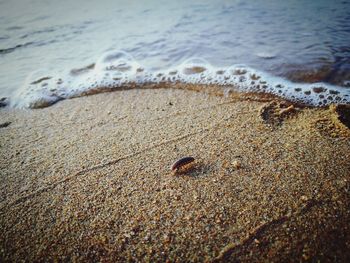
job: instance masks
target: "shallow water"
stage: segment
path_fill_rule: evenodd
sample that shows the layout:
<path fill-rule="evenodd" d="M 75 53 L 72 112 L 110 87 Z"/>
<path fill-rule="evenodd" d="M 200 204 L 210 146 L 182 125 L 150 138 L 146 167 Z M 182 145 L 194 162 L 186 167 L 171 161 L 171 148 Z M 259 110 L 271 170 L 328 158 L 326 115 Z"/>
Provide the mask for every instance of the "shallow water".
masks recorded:
<path fill-rule="evenodd" d="M 123 85 L 127 82 L 136 81 L 140 85 L 146 81 L 162 81 L 157 75 L 161 74 L 166 75 L 174 69 L 181 73 L 189 64 L 206 70 L 183 75 L 176 75 L 174 80 L 195 83 L 214 83 L 237 86 L 243 91 L 249 88 L 250 82 L 245 82 L 243 86 L 237 79 L 223 82 L 221 77 L 213 73 L 222 70 L 226 72 L 237 70 L 237 64 L 244 64 L 249 74 L 258 74 L 269 87 L 257 90 L 274 93 L 289 98 L 308 102 L 315 105 L 329 104 L 333 101 L 344 103 L 350 102 L 350 1 L 308 1 L 304 0 L 284 1 L 273 0 L 248 2 L 244 1 L 141 1 L 70 1 L 18 0 L 8 1 L 2 0 L 0 4 L 0 97 L 10 97 L 13 105 L 28 106 L 41 99 L 52 102 L 67 97 L 79 95 L 89 89 L 98 89 L 104 86 Z M 81 69 L 93 64 L 100 65 L 109 54 L 122 54 L 114 50 L 123 50 L 126 55 L 114 57 L 112 64 L 118 69 L 113 73 L 102 66 L 98 69 L 90 67 L 82 75 L 73 69 Z M 329 91 L 317 98 L 310 99 L 307 93 L 316 87 L 298 85 L 302 82 L 312 83 L 323 82 L 321 86 Z M 118 65 L 126 59 L 132 67 L 121 71 Z M 325 102 L 325 97 L 330 97 L 329 90 L 336 91 L 333 97 Z M 284 92 L 279 92 L 275 85 L 284 85 Z M 142 68 L 143 72 L 140 77 L 133 71 Z M 193 63 L 192 57 L 201 58 Z M 284 82 L 284 78 L 294 82 Z M 43 78 L 49 81 L 43 82 Z"/>

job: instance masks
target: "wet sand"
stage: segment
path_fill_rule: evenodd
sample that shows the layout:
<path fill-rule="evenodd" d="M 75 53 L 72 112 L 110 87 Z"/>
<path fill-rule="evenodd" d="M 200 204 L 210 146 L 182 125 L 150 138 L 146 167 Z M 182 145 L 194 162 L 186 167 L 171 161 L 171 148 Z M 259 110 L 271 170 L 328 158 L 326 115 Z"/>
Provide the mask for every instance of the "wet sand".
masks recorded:
<path fill-rule="evenodd" d="M 199 261 L 266 262 L 325 261 L 350 262 L 350 204 L 349 200 L 350 178 L 350 130 L 339 121 L 335 108 L 319 109 L 300 108 L 276 99 L 240 99 L 234 96 L 225 97 L 181 89 L 146 89 L 112 92 L 63 101 L 47 108 L 29 111 L 0 109 L 1 124 L 6 123 L 0 130 L 0 261 L 102 261 L 106 262 L 125 261 Z M 193 156 L 196 162 L 180 173 L 174 174 L 170 168 L 173 162 L 184 156 Z"/>

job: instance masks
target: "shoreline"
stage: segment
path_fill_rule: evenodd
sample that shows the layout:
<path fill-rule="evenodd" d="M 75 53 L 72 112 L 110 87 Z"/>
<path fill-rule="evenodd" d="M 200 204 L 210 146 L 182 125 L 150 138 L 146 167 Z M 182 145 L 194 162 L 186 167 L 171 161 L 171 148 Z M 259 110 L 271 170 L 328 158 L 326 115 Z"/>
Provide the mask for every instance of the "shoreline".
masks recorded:
<path fill-rule="evenodd" d="M 82 261 L 129 261 L 133 260 L 152 261 L 250 261 L 349 260 L 350 229 L 347 223 L 350 218 L 348 193 L 350 176 L 350 130 L 339 119 L 335 108 L 302 108 L 272 97 L 256 99 L 235 94 L 226 97 L 211 93 L 196 92 L 197 85 L 193 85 L 193 89 L 156 89 L 124 90 L 65 100 L 46 108 L 28 111 L 0 108 L 1 121 L 11 123 L 0 129 L 1 180 L 0 221 L 0 259 L 7 261 L 77 260 Z M 183 174 L 174 175 L 169 168 L 174 161 L 186 155 L 195 156 L 195 165 Z"/>

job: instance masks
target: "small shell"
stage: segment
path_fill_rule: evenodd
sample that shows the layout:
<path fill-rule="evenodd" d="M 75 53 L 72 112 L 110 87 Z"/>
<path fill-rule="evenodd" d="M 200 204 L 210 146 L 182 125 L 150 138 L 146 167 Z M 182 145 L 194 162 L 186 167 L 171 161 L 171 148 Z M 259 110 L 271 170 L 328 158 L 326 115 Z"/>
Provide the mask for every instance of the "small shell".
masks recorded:
<path fill-rule="evenodd" d="M 171 167 L 172 171 L 177 170 L 182 167 L 190 163 L 194 162 L 195 159 L 193 157 L 187 156 L 189 157 L 184 157 L 176 161 Z"/>

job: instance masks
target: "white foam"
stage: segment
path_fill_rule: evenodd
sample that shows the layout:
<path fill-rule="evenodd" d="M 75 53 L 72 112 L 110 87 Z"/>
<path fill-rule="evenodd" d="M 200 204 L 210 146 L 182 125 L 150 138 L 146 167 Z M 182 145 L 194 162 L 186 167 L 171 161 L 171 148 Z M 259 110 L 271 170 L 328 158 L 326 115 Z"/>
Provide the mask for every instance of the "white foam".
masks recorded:
<path fill-rule="evenodd" d="M 242 92 L 261 92 L 274 94 L 289 100 L 316 106 L 324 106 L 332 103 L 341 104 L 350 104 L 350 89 L 323 83 L 304 84 L 296 83 L 241 65 L 233 65 L 229 67 L 221 68 L 215 67 L 205 60 L 200 58 L 190 59 L 175 67 L 159 71 L 151 71 L 144 68 L 128 53 L 121 51 L 113 51 L 103 54 L 93 67 L 88 67 L 82 70 L 64 73 L 48 74 L 44 72 L 35 72 L 28 77 L 22 87 L 11 100 L 11 106 L 33 108 L 44 107 L 63 99 L 75 97 L 94 92 L 101 92 L 110 89 L 115 89 L 119 87 L 134 86 L 152 83 L 185 83 L 209 85 L 213 84 L 225 87 L 231 87 Z"/>

